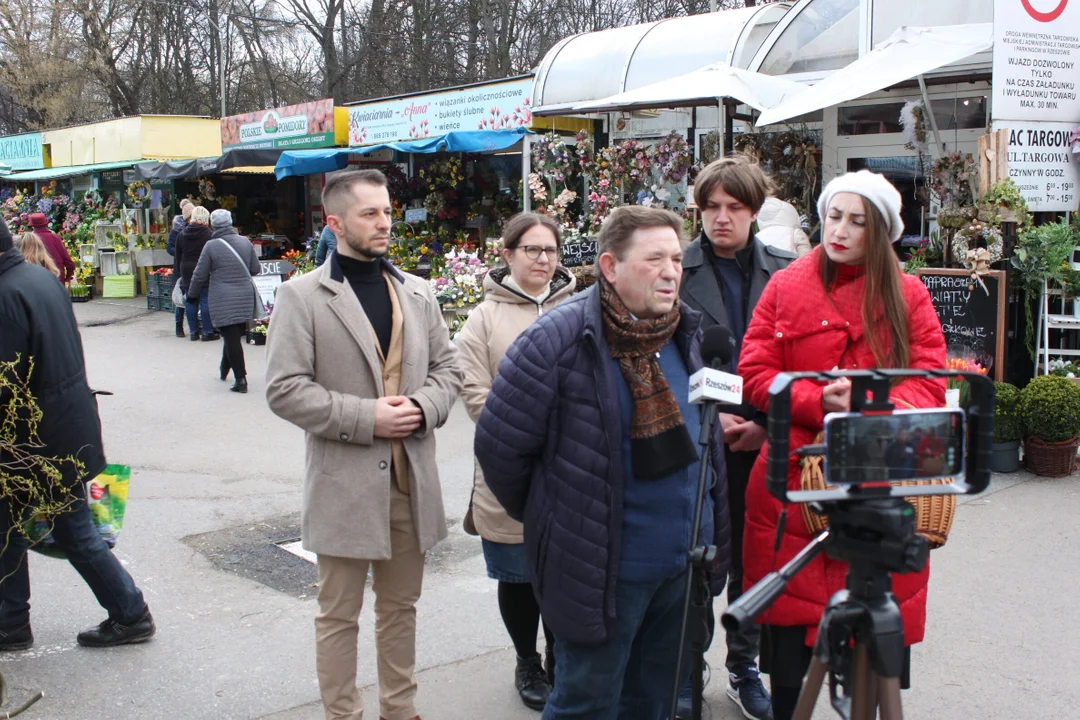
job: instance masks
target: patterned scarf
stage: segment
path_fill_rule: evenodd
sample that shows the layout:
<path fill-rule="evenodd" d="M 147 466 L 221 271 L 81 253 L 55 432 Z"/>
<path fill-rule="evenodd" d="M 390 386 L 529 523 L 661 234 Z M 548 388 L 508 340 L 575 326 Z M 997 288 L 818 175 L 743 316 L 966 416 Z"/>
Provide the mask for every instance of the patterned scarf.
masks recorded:
<path fill-rule="evenodd" d="M 631 430 L 631 458 L 633 474 L 640 479 L 660 479 L 696 461 L 698 454 L 685 424 L 677 401 L 661 370 L 658 357 L 661 350 L 671 339 L 678 328 L 680 317 L 678 301 L 667 315 L 652 319 L 635 319 L 606 280 L 600 279 L 600 295 L 605 337 L 613 358 L 618 360 L 620 370 L 635 402 Z"/>

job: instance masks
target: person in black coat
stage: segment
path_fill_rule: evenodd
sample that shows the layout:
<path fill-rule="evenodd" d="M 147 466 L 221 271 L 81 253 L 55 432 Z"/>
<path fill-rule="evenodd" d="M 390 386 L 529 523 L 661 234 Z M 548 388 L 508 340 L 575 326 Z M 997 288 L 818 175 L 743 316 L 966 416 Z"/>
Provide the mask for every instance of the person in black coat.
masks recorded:
<path fill-rule="evenodd" d="M 206 208 L 197 205 L 192 211 L 189 223 L 176 237 L 175 258 L 180 271 L 181 290 L 186 295 L 203 250 L 211 238 L 212 231 L 209 226 L 210 214 Z M 198 295 L 198 302 L 187 301 L 186 306 L 187 320 L 192 341 L 202 340 L 209 341 L 220 339 L 220 335 L 215 333 L 210 317 L 208 288 L 204 287 Z M 199 318 L 201 310 L 201 333 Z"/>
<path fill-rule="evenodd" d="M 171 229 L 167 237 L 166 250 L 168 254 L 174 258 L 173 265 L 173 275 L 178 282 L 180 275 L 179 264 L 176 254 L 176 240 L 182 230 L 188 225 L 188 221 L 195 206 L 190 199 L 186 198 L 180 201 L 181 214 L 174 217 Z M 175 309 L 176 337 L 181 338 L 185 337 L 183 326 L 185 311 L 184 305 L 179 305 Z"/>
<path fill-rule="evenodd" d="M 37 457 L 77 459 L 81 464 L 57 463 L 62 472 L 56 480 L 40 478 L 50 488 L 70 493 L 74 497 L 68 510 L 52 517 L 52 536 L 110 616 L 104 622 L 77 635 L 80 646 L 102 647 L 141 642 L 155 635 L 156 627 L 142 594 L 93 526 L 84 483 L 96 476 L 106 467 L 96 401 L 87 383 L 81 340 L 68 294 L 49 271 L 27 263 L 13 244 L 7 225 L 0 218 L 0 359 L 5 371 L 28 382 L 28 388 L 42 414 L 36 430 L 39 447 L 33 449 Z M 26 537 L 18 530 L 35 510 L 5 494 L 0 495 L 0 535 L 7 539 L 0 552 L 0 651 L 24 650 L 34 645 L 29 618 L 30 591 Z M 30 441 L 28 426 L 17 422 L 13 438 L 16 447 Z M 5 473 L 17 475 L 20 469 L 4 464 L 12 459 L 0 449 L 0 465 Z M 11 402 L 10 391 L 0 387 L 0 408 L 7 408 Z"/>

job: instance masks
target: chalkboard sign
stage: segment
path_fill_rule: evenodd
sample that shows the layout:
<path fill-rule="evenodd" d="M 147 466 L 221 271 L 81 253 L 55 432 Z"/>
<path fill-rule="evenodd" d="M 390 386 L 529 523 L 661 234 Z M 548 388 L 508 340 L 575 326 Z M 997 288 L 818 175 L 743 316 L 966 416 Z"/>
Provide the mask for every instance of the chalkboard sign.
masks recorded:
<path fill-rule="evenodd" d="M 594 264 L 596 258 L 597 248 L 597 242 L 595 238 L 585 238 L 579 241 L 567 242 L 561 246 L 561 264 L 567 267 L 575 267 L 586 266 Z"/>
<path fill-rule="evenodd" d="M 931 299 L 940 319 L 949 355 L 975 359 L 989 369 L 997 382 L 1004 379 L 1005 316 L 1006 312 L 1006 279 L 1003 271 L 992 271 L 981 276 L 981 283 L 973 281 L 969 271 L 961 269 L 924 268 L 916 271 L 930 293 Z"/>

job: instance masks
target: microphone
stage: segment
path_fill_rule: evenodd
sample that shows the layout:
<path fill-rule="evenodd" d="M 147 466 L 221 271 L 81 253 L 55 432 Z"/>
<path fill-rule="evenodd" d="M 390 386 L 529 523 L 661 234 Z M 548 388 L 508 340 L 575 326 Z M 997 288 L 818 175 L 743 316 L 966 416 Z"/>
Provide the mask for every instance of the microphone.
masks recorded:
<path fill-rule="evenodd" d="M 736 341 L 730 329 L 723 326 L 715 325 L 705 329 L 701 345 L 701 353 L 706 366 L 691 375 L 689 382 L 689 403 L 716 402 L 732 405 L 741 405 L 743 382 L 740 376 L 725 372 L 720 369 L 730 364 L 735 354 Z"/>

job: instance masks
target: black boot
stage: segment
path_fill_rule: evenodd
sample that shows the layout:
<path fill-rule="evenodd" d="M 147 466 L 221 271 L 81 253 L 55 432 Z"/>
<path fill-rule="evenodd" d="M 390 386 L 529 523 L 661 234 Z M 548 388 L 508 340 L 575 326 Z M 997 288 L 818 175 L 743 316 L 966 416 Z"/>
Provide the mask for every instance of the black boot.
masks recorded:
<path fill-rule="evenodd" d="M 523 659 L 518 657 L 515 673 L 515 686 L 523 703 L 532 710 L 543 711 L 551 691 L 539 654 L 535 654 L 532 658 Z"/>
<path fill-rule="evenodd" d="M 192 332 L 190 336 L 190 340 L 193 342 L 201 340 L 200 339 L 200 333 L 196 331 L 197 332 Z"/>
<path fill-rule="evenodd" d="M 215 332 L 210 332 L 212 333 L 202 335 L 202 340 L 206 342 L 215 341 L 221 339 L 221 335 Z"/>
<path fill-rule="evenodd" d="M 140 643 L 149 640 L 156 633 L 156 627 L 148 607 L 139 618 L 128 626 L 109 619 L 92 628 L 78 634 L 77 639 L 78 644 L 87 647 L 109 647 L 126 644 Z"/>
<path fill-rule="evenodd" d="M 176 321 L 176 337 L 181 338 L 186 337 L 183 327 L 183 321 Z"/>
<path fill-rule="evenodd" d="M 236 379 L 235 383 L 229 389 L 234 392 L 247 394 L 248 387 L 246 377 L 241 377 Z"/>
<path fill-rule="evenodd" d="M 29 621 L 27 624 L 19 628 L 9 631 L 0 631 L 0 651 L 15 651 L 26 650 L 33 646 L 34 641 Z"/>
<path fill-rule="evenodd" d="M 556 664 L 554 651 L 552 646 L 548 644 L 545 654 L 545 663 L 547 679 L 551 688 L 555 688 L 555 666 Z"/>

